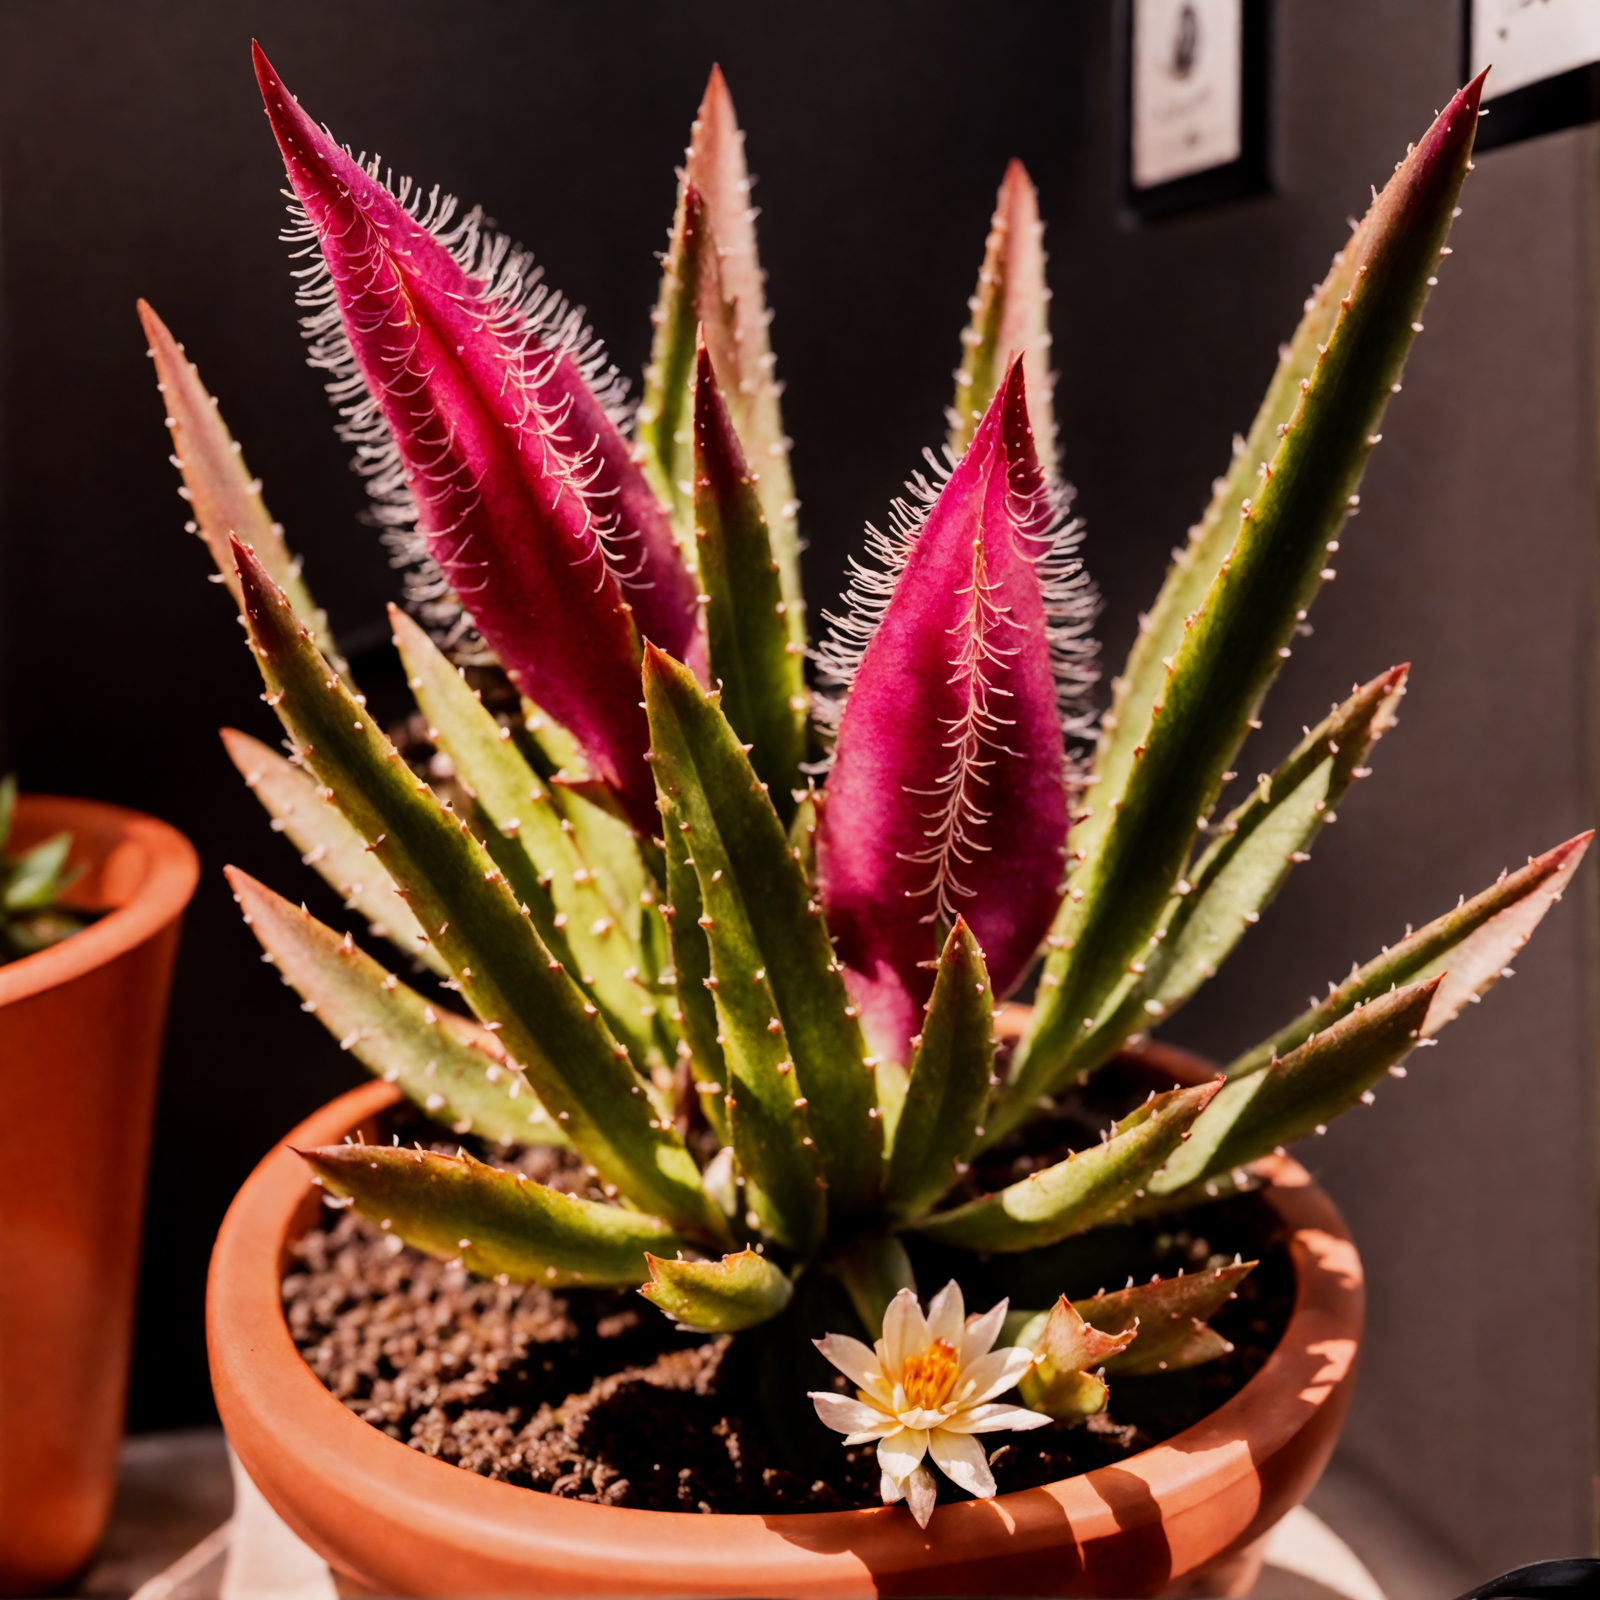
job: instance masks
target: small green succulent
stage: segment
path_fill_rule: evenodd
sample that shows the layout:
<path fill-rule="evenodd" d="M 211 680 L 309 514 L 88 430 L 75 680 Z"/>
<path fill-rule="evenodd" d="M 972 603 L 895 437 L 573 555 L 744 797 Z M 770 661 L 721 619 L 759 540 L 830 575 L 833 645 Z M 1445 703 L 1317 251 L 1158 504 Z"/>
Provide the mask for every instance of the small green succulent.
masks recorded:
<path fill-rule="evenodd" d="M 67 863 L 73 838 L 67 833 L 58 834 L 15 856 L 6 853 L 16 808 L 17 786 L 14 776 L 0 778 L 0 963 L 9 962 L 45 949 L 79 931 L 85 924 L 83 917 L 59 904 L 67 891 L 81 874 Z"/>

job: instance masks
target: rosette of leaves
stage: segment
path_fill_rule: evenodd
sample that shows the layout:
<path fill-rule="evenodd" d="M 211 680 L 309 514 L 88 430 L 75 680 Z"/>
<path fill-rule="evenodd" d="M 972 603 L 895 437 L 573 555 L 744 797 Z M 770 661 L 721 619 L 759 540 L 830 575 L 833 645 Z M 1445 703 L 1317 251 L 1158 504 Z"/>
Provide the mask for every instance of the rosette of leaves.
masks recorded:
<path fill-rule="evenodd" d="M 81 873 L 67 864 L 72 842 L 70 833 L 58 834 L 17 855 L 9 854 L 8 848 L 18 793 L 14 776 L 0 777 L 0 964 L 43 950 L 79 931 L 85 924 L 80 916 L 59 903 Z"/>
<path fill-rule="evenodd" d="M 391 966 L 238 870 L 229 877 L 266 957 L 349 1051 L 445 1127 L 494 1147 L 536 1141 L 569 1146 L 593 1178 L 592 1199 L 556 1193 L 489 1159 L 360 1144 L 301 1152 L 320 1183 L 412 1245 L 508 1282 L 634 1286 L 685 1327 L 736 1333 L 774 1322 L 813 1337 L 852 1313 L 871 1338 L 923 1249 L 948 1262 L 1016 1259 L 1237 1188 L 1254 1163 L 1347 1112 L 1499 976 L 1573 873 L 1588 835 L 1552 849 L 1382 952 L 1211 1082 L 1155 1094 L 1085 1147 L 991 1193 L 973 1183 L 981 1159 L 1186 1001 L 1223 961 L 1348 798 L 1405 689 L 1405 667 L 1377 672 L 1224 811 L 1219 799 L 1335 554 L 1441 262 L 1471 150 L 1480 84 L 1458 94 L 1401 163 L 1310 299 L 1253 424 L 1162 587 L 1096 729 L 1092 611 L 1052 421 L 1044 254 L 1034 192 L 1019 165 L 1006 173 L 966 331 L 946 446 L 868 542 L 809 689 L 797 522 L 741 139 L 724 81 L 714 72 L 684 166 L 638 408 L 577 311 L 480 216 L 352 156 L 307 116 L 258 52 L 257 71 L 290 182 L 305 329 L 389 538 L 407 562 L 412 612 L 393 610 L 394 636 L 430 737 L 455 773 L 448 794 L 412 770 L 368 711 L 211 397 L 154 312 L 142 307 L 192 516 L 240 610 L 289 754 L 229 731 L 228 750 L 283 834 L 402 959 Z M 1078 1300 L 1023 1302 L 1006 1327 L 1040 1353 L 1025 1403 L 1066 1418 L 1097 1410 L 1118 1374 L 1191 1366 L 1226 1347 L 1207 1323 L 1249 1267 L 1247 1263 Z M 996 1044 L 996 1006 L 1038 969 L 1037 1001 L 1013 1049 Z M 499 672 L 512 713 L 486 706 L 466 667 Z"/>

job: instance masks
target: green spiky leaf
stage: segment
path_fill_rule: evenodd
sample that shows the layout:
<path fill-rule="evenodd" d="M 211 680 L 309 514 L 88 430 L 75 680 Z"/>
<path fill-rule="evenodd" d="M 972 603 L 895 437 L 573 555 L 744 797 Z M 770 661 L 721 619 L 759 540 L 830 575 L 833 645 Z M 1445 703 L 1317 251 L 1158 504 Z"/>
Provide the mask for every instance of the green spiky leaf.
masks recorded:
<path fill-rule="evenodd" d="M 1227 1352 L 1232 1347 L 1206 1323 L 1237 1293 L 1237 1286 L 1258 1265 L 1253 1260 L 1155 1280 L 1072 1302 L 1073 1310 L 1098 1333 L 1123 1341 L 1122 1349 L 1107 1354 L 1103 1361 L 1108 1376 L 1128 1376 L 1193 1367 Z M 1002 1342 L 1037 1345 L 1050 1313 L 1022 1311 L 1009 1312 L 1000 1336 Z"/>
<path fill-rule="evenodd" d="M 1294 865 L 1304 860 L 1321 829 L 1336 818 L 1335 808 L 1363 767 L 1373 745 L 1393 721 L 1407 669 L 1398 666 L 1357 690 L 1308 735 L 1272 774 L 1263 774 L 1252 794 L 1213 830 L 1214 840 L 1189 870 L 1190 883 L 1170 899 L 1162 926 L 1091 1031 L 1073 1049 L 1070 1064 L 1077 1072 L 1100 1066 L 1134 1031 L 1176 1010 L 1212 975 L 1278 892 Z"/>
<path fill-rule="evenodd" d="M 969 302 L 972 317 L 962 336 L 963 358 L 956 375 L 955 401 L 947 414 L 949 450 L 959 459 L 967 446 L 1015 356 L 1023 359 L 1029 411 L 1040 468 L 1048 478 L 1056 471 L 1056 432 L 1052 403 L 1054 376 L 1050 366 L 1049 300 L 1037 196 L 1023 164 L 1015 159 L 1009 164 L 998 195 L 976 289 Z"/>
<path fill-rule="evenodd" d="M 636 423 L 636 436 L 648 476 L 685 543 L 694 530 L 696 517 L 695 429 L 697 345 L 702 339 L 723 355 L 726 363 L 736 362 L 735 314 L 723 295 L 717 250 L 703 197 L 690 182 L 680 187 L 669 248 L 665 258 L 651 356 Z"/>
<path fill-rule="evenodd" d="M 701 690 L 688 670 L 648 645 L 643 676 L 657 781 L 665 806 L 664 825 L 681 831 L 697 874 L 730 1078 L 777 1115 L 785 1098 L 803 1112 L 825 1162 L 829 1210 L 842 1218 L 869 1207 L 879 1188 L 882 1146 L 873 1074 L 822 921 L 775 811 L 724 715 Z M 780 1039 L 786 1053 L 771 1059 Z"/>
<path fill-rule="evenodd" d="M 406 767 L 396 750 L 325 662 L 251 552 L 235 543 L 250 636 L 268 693 L 304 764 L 327 788 L 396 882 L 474 1012 L 484 1024 L 495 1024 L 508 1055 L 523 1067 L 538 1096 L 585 1158 L 618 1192 L 679 1226 L 725 1237 L 725 1221 L 701 1188 L 696 1164 L 671 1124 L 662 1119 L 596 1008 L 544 946 L 490 857 L 462 820 L 452 817 Z"/>
<path fill-rule="evenodd" d="M 1152 1200 L 1197 1188 L 1214 1175 L 1229 1172 L 1319 1130 L 1370 1095 L 1372 1087 L 1416 1045 L 1440 980 L 1436 977 L 1375 998 L 1273 1064 L 1247 1076 L 1227 1081 L 1192 1128 L 1189 1140 L 1148 1187 Z"/>
<path fill-rule="evenodd" d="M 912 1224 L 915 1231 L 935 1241 L 975 1251 L 1006 1252 L 1039 1248 L 1109 1221 L 1142 1192 L 1175 1153 L 1223 1086 L 1220 1081 L 1159 1094 L 1118 1123 L 1106 1143 L 1084 1149 L 1002 1190 Z"/>
<path fill-rule="evenodd" d="M 273 966 L 341 1045 L 374 1074 L 393 1084 L 426 1113 L 455 1132 L 505 1144 L 566 1144 L 566 1138 L 490 1031 L 473 1020 L 433 1005 L 392 975 L 354 944 L 237 868 L 228 867 L 225 873 L 248 923 Z"/>
<path fill-rule="evenodd" d="M 681 818 L 674 807 L 663 812 L 667 903 L 664 907 L 679 1011 L 678 1023 L 690 1052 L 691 1068 L 706 1118 L 722 1145 L 728 1144 L 729 1132 L 724 1102 L 729 1082 L 716 1003 L 709 983 L 712 973 L 710 949 L 701 920 L 704 914 L 699 886 Z"/>
<path fill-rule="evenodd" d="M 391 606 L 390 621 L 410 685 L 440 747 L 448 754 L 484 821 L 484 844 L 521 902 L 527 906 L 541 939 L 593 999 L 640 1069 L 663 1060 L 655 997 L 643 983 L 639 945 L 618 919 L 549 789 L 517 749 L 509 728 L 501 728 L 456 667 L 405 612 Z"/>
<path fill-rule="evenodd" d="M 451 1156 L 386 1146 L 347 1144 L 300 1152 L 329 1194 L 350 1198 L 361 1213 L 417 1249 L 439 1258 L 456 1259 L 481 1276 L 558 1286 L 620 1287 L 642 1283 L 648 1276 L 648 1251 L 673 1251 L 687 1245 L 665 1222 L 636 1211 L 568 1195 L 462 1154 Z"/>
<path fill-rule="evenodd" d="M 346 676 L 348 667 L 336 651 L 325 612 L 316 606 L 302 578 L 300 564 L 287 547 L 282 526 L 273 520 L 263 502 L 260 481 L 252 477 L 221 416 L 217 401 L 208 394 L 197 369 L 147 302 L 139 300 L 137 307 L 155 366 L 173 449 L 173 462 L 184 476 L 184 495 L 194 515 L 187 527 L 204 541 L 235 602 L 242 605 L 240 586 L 229 551 L 230 536 L 251 547 L 303 623 L 310 629 L 319 650 Z"/>
<path fill-rule="evenodd" d="M 1103 833 L 1080 832 L 1074 846 L 1087 853 L 1063 908 L 1033 1028 L 1016 1055 L 1012 1092 L 998 1125 L 1013 1127 L 1037 1095 L 1058 1086 L 1070 1068 L 1075 1046 L 1148 941 L 1187 862 L 1200 820 L 1214 805 L 1221 782 L 1325 574 L 1392 389 L 1414 337 L 1470 155 L 1479 85 L 1459 94 L 1392 178 L 1351 248 L 1353 277 L 1331 334 L 1302 390 L 1256 499 L 1243 505 L 1237 535 L 1199 607 L 1189 617 L 1133 751 L 1127 781 L 1120 793 L 1091 789 L 1092 807 L 1106 820 Z"/>
<path fill-rule="evenodd" d="M 933 992 L 913 1054 L 905 1098 L 894 1132 L 885 1187 L 885 1202 L 893 1215 L 917 1217 L 940 1199 L 961 1176 L 982 1134 L 982 1118 L 989 1098 L 994 1059 L 994 1001 L 982 953 L 963 919 L 958 918 L 942 950 Z"/>
<path fill-rule="evenodd" d="M 787 604 L 755 483 L 724 403 L 708 348 L 700 349 L 694 400 L 693 507 L 698 571 L 707 602 L 706 619 L 712 675 L 722 690 L 722 710 L 749 751 L 754 769 L 766 783 L 780 817 L 790 818 L 805 745 L 808 703 L 800 650 L 791 637 Z"/>
<path fill-rule="evenodd" d="M 284 834 L 302 853 L 302 863 L 313 868 L 344 900 L 346 909 L 356 910 L 367 920 L 372 935 L 385 938 L 410 959 L 419 961 L 442 977 L 449 971 L 396 889 L 392 878 L 315 780 L 265 744 L 237 730 L 225 727 L 220 733 L 229 758 L 271 818 L 273 830 Z"/>
<path fill-rule="evenodd" d="M 639 1291 L 680 1326 L 695 1331 L 723 1333 L 740 1331 L 770 1320 L 785 1308 L 794 1292 L 790 1279 L 777 1267 L 751 1249 L 713 1261 L 692 1261 L 664 1259 L 652 1254 L 647 1258 L 651 1281 Z"/>
<path fill-rule="evenodd" d="M 1231 1079 L 1255 1073 L 1350 1013 L 1355 1006 L 1387 993 L 1393 987 L 1442 976 L 1422 1029 L 1422 1038 L 1429 1038 L 1510 970 L 1508 966 L 1552 905 L 1559 900 L 1593 837 L 1591 830 L 1557 846 L 1434 921 L 1358 969 L 1323 1002 L 1232 1063 L 1226 1071 Z"/>

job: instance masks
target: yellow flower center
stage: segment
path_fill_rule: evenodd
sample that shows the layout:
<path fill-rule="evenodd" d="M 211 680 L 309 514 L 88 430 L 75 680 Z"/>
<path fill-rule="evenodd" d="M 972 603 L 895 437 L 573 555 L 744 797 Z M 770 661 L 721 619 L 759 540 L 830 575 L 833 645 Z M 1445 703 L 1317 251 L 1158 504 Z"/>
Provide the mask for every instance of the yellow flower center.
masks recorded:
<path fill-rule="evenodd" d="M 909 1406 L 930 1409 L 936 1408 L 946 1401 L 959 1373 L 959 1361 L 954 1345 L 943 1339 L 939 1339 L 905 1362 L 901 1382 Z"/>

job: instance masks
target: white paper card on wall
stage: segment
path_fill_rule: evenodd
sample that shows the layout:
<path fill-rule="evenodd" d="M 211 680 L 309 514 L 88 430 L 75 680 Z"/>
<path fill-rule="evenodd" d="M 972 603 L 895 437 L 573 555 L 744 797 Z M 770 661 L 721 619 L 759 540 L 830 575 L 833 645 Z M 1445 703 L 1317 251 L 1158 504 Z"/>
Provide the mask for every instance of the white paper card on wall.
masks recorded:
<path fill-rule="evenodd" d="M 1242 0 L 1132 0 L 1131 175 L 1134 189 L 1146 189 L 1238 161 L 1242 153 L 1241 111 L 1243 39 Z"/>
<path fill-rule="evenodd" d="M 1600 0 L 1471 0 L 1471 71 L 1474 76 L 1486 66 L 1494 67 L 1486 86 L 1488 99 L 1600 60 Z"/>

